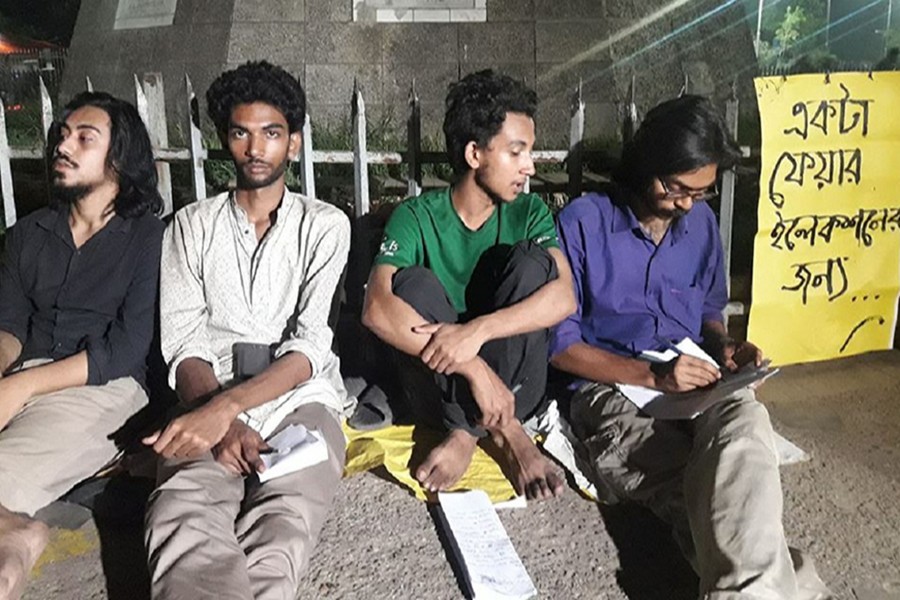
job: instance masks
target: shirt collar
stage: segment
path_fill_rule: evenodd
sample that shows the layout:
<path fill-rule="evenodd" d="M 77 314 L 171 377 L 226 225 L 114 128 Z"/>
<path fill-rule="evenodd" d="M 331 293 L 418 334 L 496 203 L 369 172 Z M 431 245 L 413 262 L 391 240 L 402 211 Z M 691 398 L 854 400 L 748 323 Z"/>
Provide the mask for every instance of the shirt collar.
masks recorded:
<path fill-rule="evenodd" d="M 64 225 L 68 230 L 67 217 L 67 211 L 61 210 L 58 208 L 53 208 L 48 210 L 35 221 L 39 226 L 48 231 L 55 232 L 59 231 L 58 225 Z"/>
<path fill-rule="evenodd" d="M 626 203 L 613 201 L 612 205 L 614 210 L 611 227 L 613 233 L 630 232 L 636 230 L 640 230 L 640 225 L 630 206 Z"/>
<path fill-rule="evenodd" d="M 275 212 L 275 219 L 271 224 L 270 228 L 274 228 L 283 220 L 282 218 L 296 199 L 294 194 L 285 186 L 281 200 Z M 245 224 L 249 225 L 249 219 L 246 212 L 241 205 L 236 202 L 236 194 L 233 189 L 228 195 L 228 201 L 232 211 L 233 216 L 239 221 L 239 224 Z"/>
<path fill-rule="evenodd" d="M 69 214 L 67 210 L 57 207 L 49 210 L 36 221 L 38 225 L 46 230 L 57 234 L 66 239 L 71 237 L 71 232 L 68 221 Z M 125 219 L 115 213 L 110 220 L 100 231 L 105 231 L 127 233 L 132 228 L 131 219 Z"/>

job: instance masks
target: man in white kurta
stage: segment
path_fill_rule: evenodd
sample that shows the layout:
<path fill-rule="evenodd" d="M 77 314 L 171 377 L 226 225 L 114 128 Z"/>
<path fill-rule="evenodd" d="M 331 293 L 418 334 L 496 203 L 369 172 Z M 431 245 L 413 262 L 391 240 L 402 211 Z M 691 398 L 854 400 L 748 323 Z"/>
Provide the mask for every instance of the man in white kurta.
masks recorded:
<path fill-rule="evenodd" d="M 336 207 L 286 190 L 284 168 L 299 150 L 304 111 L 303 90 L 291 75 L 267 63 L 248 63 L 219 77 L 207 93 L 210 115 L 235 161 L 238 190 L 190 204 L 176 214 L 164 237 L 161 267 L 161 346 L 170 370 L 170 381 L 187 411 L 144 441 L 161 455 L 159 486 L 149 500 L 146 534 L 153 597 L 202 599 L 293 598 L 342 475 L 345 442 L 339 418 L 348 405 L 327 321 L 331 304 L 349 249 L 349 221 Z M 272 435 L 295 423 L 322 434 L 328 449 L 328 460 L 261 484 L 257 475 L 265 468 L 260 457 Z M 233 357 L 243 352 L 250 343 L 256 367 L 238 367 Z"/>

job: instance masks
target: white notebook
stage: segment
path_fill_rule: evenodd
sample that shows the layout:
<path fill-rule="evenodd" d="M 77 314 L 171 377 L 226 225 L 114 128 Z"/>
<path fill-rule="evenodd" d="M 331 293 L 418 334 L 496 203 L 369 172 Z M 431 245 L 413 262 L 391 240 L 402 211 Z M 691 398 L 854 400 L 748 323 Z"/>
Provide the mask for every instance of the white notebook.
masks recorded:
<path fill-rule="evenodd" d="M 267 469 L 258 475 L 261 483 L 323 462 L 328 459 L 328 448 L 321 433 L 314 430 L 308 430 L 305 426 L 298 424 L 291 424 L 266 442 L 276 451 L 260 456 Z"/>

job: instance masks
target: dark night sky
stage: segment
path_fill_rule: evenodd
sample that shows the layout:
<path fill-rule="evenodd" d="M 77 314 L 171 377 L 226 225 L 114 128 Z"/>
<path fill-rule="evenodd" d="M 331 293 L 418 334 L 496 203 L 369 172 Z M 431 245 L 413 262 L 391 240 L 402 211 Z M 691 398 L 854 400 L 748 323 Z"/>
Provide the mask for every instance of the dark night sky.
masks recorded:
<path fill-rule="evenodd" d="M 24 36 L 67 46 L 71 37 L 81 0 L 0 0 L 0 33 Z"/>

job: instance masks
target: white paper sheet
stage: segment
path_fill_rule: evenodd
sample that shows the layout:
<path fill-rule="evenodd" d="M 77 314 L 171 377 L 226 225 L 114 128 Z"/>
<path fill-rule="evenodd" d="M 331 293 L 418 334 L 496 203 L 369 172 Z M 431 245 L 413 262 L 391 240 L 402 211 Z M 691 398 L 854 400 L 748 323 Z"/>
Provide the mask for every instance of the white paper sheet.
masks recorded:
<path fill-rule="evenodd" d="M 514 548 L 498 516 L 487 495 L 482 490 L 438 494 L 441 507 L 458 550 L 475 600 L 526 600 L 536 596 L 537 592 L 532 581 Z"/>
<path fill-rule="evenodd" d="M 778 372 L 778 369 L 770 369 L 766 366 L 758 368 L 753 365 L 748 365 L 735 373 L 726 373 L 718 383 L 708 388 L 675 394 L 666 394 L 658 390 L 627 384 L 616 384 L 618 390 L 646 414 L 658 419 L 690 419 L 700 414 L 710 406 L 729 397 L 739 390 L 762 381 Z M 702 359 L 719 368 L 718 364 L 690 338 L 685 338 L 675 346 L 679 351 L 667 350 L 663 352 L 645 351 L 640 356 L 651 362 L 667 362 L 677 357 L 680 353 Z"/>
<path fill-rule="evenodd" d="M 270 454 L 264 454 L 260 457 L 267 468 L 259 476 L 261 483 L 326 461 L 328 457 L 328 451 L 327 446 L 321 433 L 317 431 L 311 431 L 302 425 L 291 424 L 266 442 L 276 451 Z"/>

